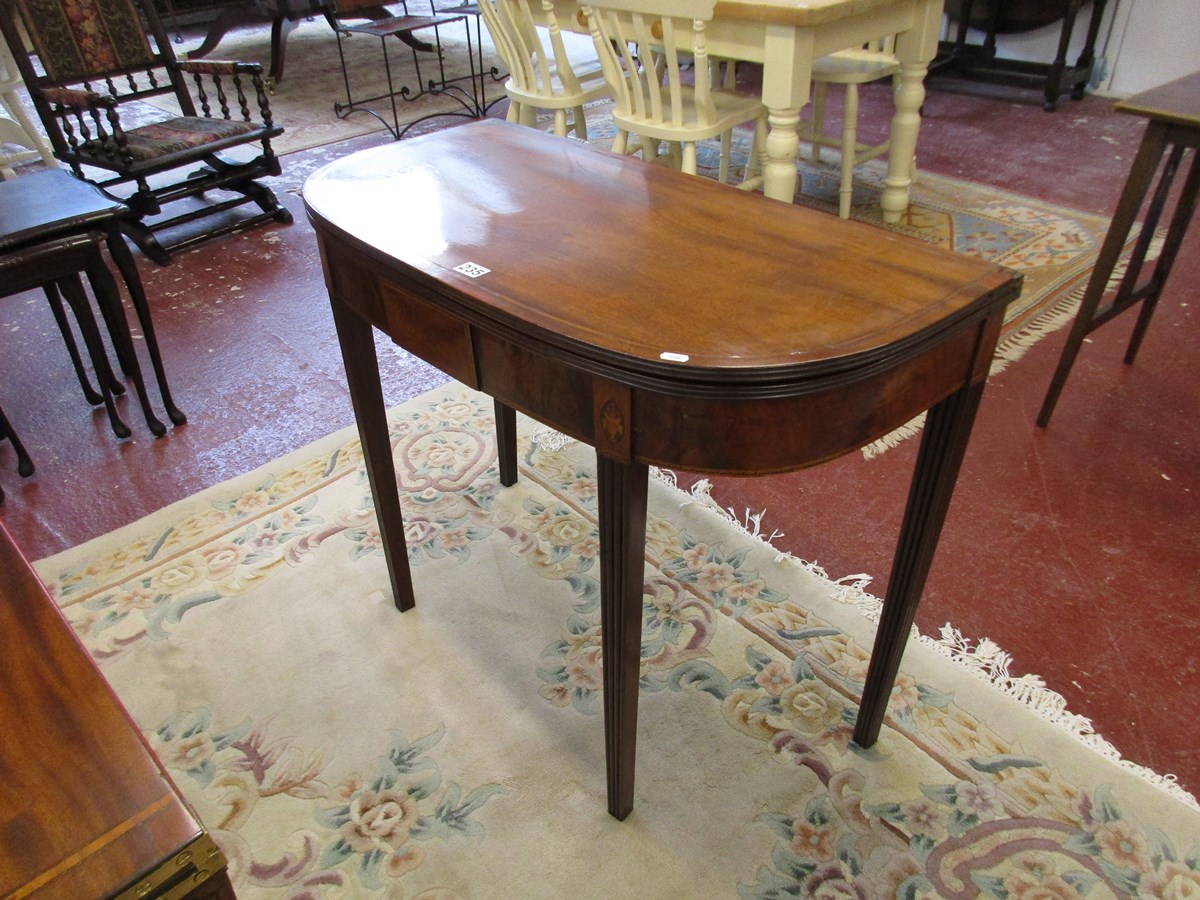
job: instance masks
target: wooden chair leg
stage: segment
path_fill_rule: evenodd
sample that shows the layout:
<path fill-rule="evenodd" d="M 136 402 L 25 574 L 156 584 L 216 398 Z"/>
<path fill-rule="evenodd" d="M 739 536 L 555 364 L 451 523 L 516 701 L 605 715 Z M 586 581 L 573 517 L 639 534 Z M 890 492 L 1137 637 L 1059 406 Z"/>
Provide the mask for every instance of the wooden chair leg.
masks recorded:
<path fill-rule="evenodd" d="M 618 129 L 614 137 L 612 148 L 613 152 L 618 155 L 625 155 L 627 151 L 628 137 L 628 132 Z M 645 157 L 643 151 L 643 159 Z"/>
<path fill-rule="evenodd" d="M 729 178 L 733 131 L 729 130 L 721 135 L 720 144 L 720 154 L 718 179 L 720 183 L 727 185 Z M 736 89 L 736 62 L 732 60 L 723 61 L 717 61 L 716 65 L 724 67 L 721 82 L 723 88 L 731 91 Z"/>
<path fill-rule="evenodd" d="M 171 423 L 178 426 L 186 423 L 188 417 L 175 405 L 166 375 L 146 295 L 133 256 L 119 231 L 113 230 L 108 234 L 107 247 L 122 276 L 134 307 L 150 358 L 162 401 Z M 128 333 L 128 324 L 120 304 L 120 295 L 113 283 L 113 291 L 126 333 Z M 104 272 L 111 282 L 111 274 L 104 265 Z"/>
<path fill-rule="evenodd" d="M 678 171 L 685 171 L 683 161 L 683 149 L 681 143 L 677 142 L 669 142 L 666 158 L 669 165 L 674 169 Z M 657 159 L 657 152 L 651 159 Z"/>
<path fill-rule="evenodd" d="M 819 163 L 821 159 L 821 145 L 819 140 L 823 132 L 824 115 L 827 93 L 827 85 L 823 82 L 814 83 L 813 99 L 812 141 L 811 160 L 815 163 Z"/>
<path fill-rule="evenodd" d="M 757 121 L 755 125 L 754 152 L 754 174 L 759 177 L 764 172 L 767 155 L 767 142 L 769 134 L 769 130 L 767 117 L 763 114 Z"/>
<path fill-rule="evenodd" d="M 84 365 L 68 319 L 66 315 L 61 296 L 56 285 L 49 281 L 43 288 L 66 347 L 75 372 L 85 398 L 90 405 L 97 406 L 103 403 L 103 396 L 92 385 Z M 116 383 L 115 378 L 109 382 L 109 390 L 115 394 L 123 393 L 124 388 L 122 384 L 119 390 L 115 390 Z M 97 380 L 104 380 L 104 375 L 97 369 Z"/>
<path fill-rule="evenodd" d="M 841 177 L 839 192 L 839 216 L 843 219 L 849 218 L 853 190 L 854 169 L 857 155 L 857 125 L 859 106 L 858 89 L 856 84 L 846 84 L 843 114 Z"/>
<path fill-rule="evenodd" d="M 681 172 L 694 175 L 698 172 L 696 144 L 694 141 L 683 142 L 682 149 Z"/>

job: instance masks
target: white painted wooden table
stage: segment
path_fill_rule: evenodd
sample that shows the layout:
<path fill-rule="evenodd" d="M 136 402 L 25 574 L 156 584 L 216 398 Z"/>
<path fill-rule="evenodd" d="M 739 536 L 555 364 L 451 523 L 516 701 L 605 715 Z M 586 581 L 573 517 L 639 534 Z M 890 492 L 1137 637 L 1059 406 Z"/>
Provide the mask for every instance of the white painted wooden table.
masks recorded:
<path fill-rule="evenodd" d="M 885 222 L 897 222 L 908 207 L 913 160 L 920 124 L 920 109 L 925 99 L 924 78 L 937 47 L 944 0 L 717 0 L 714 16 L 705 34 L 710 56 L 763 63 L 762 95 L 770 115 L 764 193 L 770 197 L 792 203 L 797 183 L 798 124 L 802 107 L 809 102 L 812 64 L 820 56 L 890 34 L 896 34 L 896 53 L 900 61 L 890 135 L 889 170 L 881 202 Z M 553 0 L 560 24 L 585 32 L 577 0 Z"/>

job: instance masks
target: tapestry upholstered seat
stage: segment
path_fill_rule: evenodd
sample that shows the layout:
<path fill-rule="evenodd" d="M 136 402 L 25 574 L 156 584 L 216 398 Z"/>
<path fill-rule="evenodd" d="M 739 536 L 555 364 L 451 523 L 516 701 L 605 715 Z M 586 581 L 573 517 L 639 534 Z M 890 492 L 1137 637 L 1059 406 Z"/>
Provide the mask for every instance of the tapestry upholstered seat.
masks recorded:
<path fill-rule="evenodd" d="M 177 60 L 152 3 L 144 0 L 0 0 L 0 25 L 58 159 L 68 164 L 76 176 L 89 180 L 128 204 L 135 215 L 123 227 L 143 252 L 162 265 L 170 262 L 170 250 L 267 221 L 291 222 L 292 216 L 257 178 L 279 174 L 280 166 L 270 141 L 284 129 L 273 123 L 259 63 Z M 218 226 L 180 230 L 176 227 L 213 214 L 222 214 Z M 205 200 L 176 214 L 163 214 L 163 205 L 192 198 Z M 246 203 L 256 203 L 261 211 L 252 216 L 223 215 Z M 210 200 L 207 193 L 220 190 L 236 196 Z M 29 37 L 31 51 L 22 36 L 22 26 Z"/>

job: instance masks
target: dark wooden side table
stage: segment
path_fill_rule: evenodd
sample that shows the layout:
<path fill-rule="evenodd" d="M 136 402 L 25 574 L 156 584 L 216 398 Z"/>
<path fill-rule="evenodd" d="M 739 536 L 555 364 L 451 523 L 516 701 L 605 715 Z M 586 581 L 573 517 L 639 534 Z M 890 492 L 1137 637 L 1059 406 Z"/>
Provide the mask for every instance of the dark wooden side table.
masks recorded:
<path fill-rule="evenodd" d="M 508 123 L 489 120 L 350 155 L 315 174 L 304 186 L 308 214 L 316 230 L 397 607 L 415 604 L 371 326 L 496 402 L 502 482 L 517 480 L 514 408 L 597 448 L 605 722 L 609 812 L 623 819 L 632 809 L 642 614 L 648 465 L 698 472 L 761 474 L 799 469 L 863 446 L 928 408 L 928 415 L 855 733 L 863 747 L 875 742 L 953 489 L 1007 304 L 1019 294 L 1020 278 L 1007 270 L 855 222 L 783 204 Z"/>
<path fill-rule="evenodd" d="M 383 5 L 364 0 L 256 0 L 236 0 L 210 22 L 205 36 L 200 46 L 186 53 L 186 58 L 193 60 L 204 58 L 216 48 L 227 32 L 244 25 L 271 21 L 271 38 L 268 82 L 272 87 L 283 81 L 287 37 L 297 28 L 301 20 L 323 16 L 335 33 L 339 27 L 336 13 L 349 14 L 375 20 L 388 18 L 393 14 Z M 434 52 L 434 46 L 409 35 L 400 38 L 418 51 Z"/>
<path fill-rule="evenodd" d="M 1145 132 L 1072 327 L 1036 422 L 1046 428 L 1086 335 L 1139 303 L 1141 307 L 1123 362 L 1133 363 L 1194 212 L 1200 187 L 1200 71 L 1116 103 L 1115 110 L 1148 118 Z M 1191 166 L 1178 197 L 1160 255 L 1149 278 L 1139 283 L 1149 245 L 1170 197 L 1172 185 L 1188 149 L 1192 151 Z M 1142 229 L 1117 292 L 1109 302 L 1102 304 L 1110 278 L 1161 165 L 1162 173 L 1148 205 Z"/>
<path fill-rule="evenodd" d="M 0 528 L 0 631 L 4 636 L 3 657 L 4 686 L 0 695 L 0 896 L 40 900 L 123 897 L 135 898 L 234 898 L 223 856 L 184 801 L 7 531 Z"/>
<path fill-rule="evenodd" d="M 39 243 L 98 230 L 104 232 L 107 248 L 124 281 L 140 325 L 164 406 L 171 422 L 179 426 L 187 421 L 185 414 L 175 405 L 167 379 L 153 323 L 150 307 L 134 258 L 123 236 L 122 225 L 133 216 L 124 204 L 111 198 L 94 185 L 73 176 L 64 169 L 51 169 L 0 182 L 0 253 L 10 253 L 24 250 Z M 123 309 L 102 309 L 124 370 L 133 380 L 148 427 L 156 437 L 166 433 L 166 428 L 152 412 L 132 343 L 128 339 L 128 328 Z"/>
<path fill-rule="evenodd" d="M 957 14 L 958 22 L 955 40 L 940 42 L 938 56 L 930 66 L 929 77 L 945 73 L 966 79 L 1019 87 L 1042 86 L 1045 111 L 1054 111 L 1063 92 L 1069 92 L 1072 99 L 1082 99 L 1095 64 L 1095 47 L 1107 0 L 1094 0 L 1082 50 L 1074 64 L 1068 64 L 1067 56 L 1079 12 L 1085 4 L 1084 0 L 1063 0 L 1058 4 L 1063 12 L 1056 55 L 1052 62 L 1003 58 L 996 55 L 998 23 L 1010 4 L 1007 0 L 988 0 L 982 5 L 986 12 L 983 43 L 975 44 L 967 42 L 968 27 L 976 19 L 972 15 L 975 0 L 961 0 Z"/>
<path fill-rule="evenodd" d="M 188 59 L 202 59 L 215 49 L 227 32 L 243 25 L 260 23 L 266 20 L 271 22 L 271 38 L 268 83 L 272 85 L 282 82 L 287 38 L 303 19 L 318 15 L 328 16 L 336 4 L 333 0 L 238 0 L 223 9 L 219 15 L 210 22 L 205 37 L 200 46 L 186 53 Z M 379 14 L 384 16 L 387 12 L 381 9 Z"/>

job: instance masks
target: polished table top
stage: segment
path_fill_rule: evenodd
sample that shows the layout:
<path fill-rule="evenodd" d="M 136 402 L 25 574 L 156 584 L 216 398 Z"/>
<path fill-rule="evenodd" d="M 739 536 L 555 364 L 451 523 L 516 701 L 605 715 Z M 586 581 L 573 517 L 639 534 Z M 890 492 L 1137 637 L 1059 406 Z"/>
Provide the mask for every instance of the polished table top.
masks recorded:
<path fill-rule="evenodd" d="M 74 900 L 109 897 L 127 889 L 151 899 L 173 890 L 172 896 L 217 896 L 227 885 L 224 859 L 180 796 L 137 729 L 6 530 L 0 525 L 0 631 L 4 636 L 0 698 L 0 896 Z"/>
<path fill-rule="evenodd" d="M 861 446 L 929 410 L 855 730 L 855 741 L 867 748 L 876 740 L 968 439 L 1006 306 L 1019 292 L 1020 278 L 1004 269 L 874 228 L 764 198 L 508 123 L 486 121 L 344 157 L 308 179 L 304 199 L 316 231 L 396 604 L 403 611 L 415 603 L 372 327 L 461 381 L 495 397 L 501 484 L 517 480 L 515 409 L 596 447 L 608 811 L 622 820 L 632 810 L 643 600 L 648 465 L 754 475 L 801 468 Z"/>
<path fill-rule="evenodd" d="M 740 397 L 778 395 L 784 384 L 821 381 L 907 354 L 963 317 L 977 316 L 992 303 L 991 293 L 1011 287 L 1012 274 L 998 267 L 856 222 L 831 222 L 828 215 L 801 207 L 782 207 L 743 194 L 733 221 L 728 210 L 708 216 L 705 204 L 733 200 L 726 188 L 564 140 L 550 141 L 501 123 L 484 122 L 453 130 L 437 142 L 410 141 L 356 154 L 310 177 L 303 190 L 309 214 L 381 261 L 402 261 L 410 275 L 435 285 L 447 304 L 466 316 L 516 330 L 589 370 L 685 391 L 715 389 Z M 466 262 L 490 269 L 477 279 L 455 270 Z"/>

